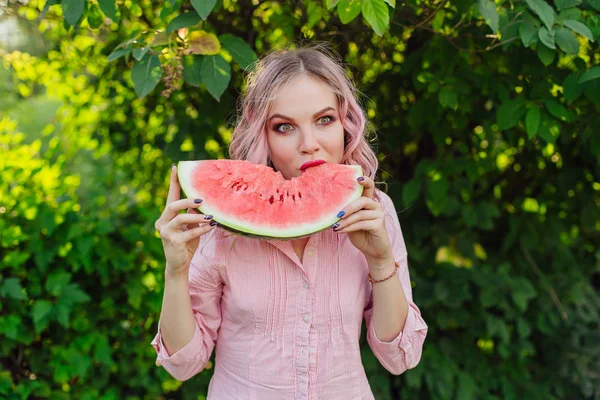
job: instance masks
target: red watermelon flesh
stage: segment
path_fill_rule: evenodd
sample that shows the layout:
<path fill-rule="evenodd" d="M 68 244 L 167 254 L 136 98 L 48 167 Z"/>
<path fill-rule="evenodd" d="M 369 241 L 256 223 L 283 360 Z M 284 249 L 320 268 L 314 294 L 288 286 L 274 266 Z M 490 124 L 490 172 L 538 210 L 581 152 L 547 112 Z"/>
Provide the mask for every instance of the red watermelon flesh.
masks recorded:
<path fill-rule="evenodd" d="M 251 236 L 269 238 L 291 238 L 304 237 L 329 227 L 340 219 L 337 215 L 345 206 L 362 195 L 362 187 L 355 179 L 363 174 L 360 165 L 346 165 L 326 163 L 305 169 L 301 176 L 286 180 L 280 172 L 276 172 L 270 167 L 239 160 L 201 160 L 199 161 L 183 161 L 178 163 L 178 175 L 181 187 L 186 196 L 190 198 L 200 198 L 204 200 L 199 208 L 202 213 L 213 215 L 213 219 L 226 229 Z"/>

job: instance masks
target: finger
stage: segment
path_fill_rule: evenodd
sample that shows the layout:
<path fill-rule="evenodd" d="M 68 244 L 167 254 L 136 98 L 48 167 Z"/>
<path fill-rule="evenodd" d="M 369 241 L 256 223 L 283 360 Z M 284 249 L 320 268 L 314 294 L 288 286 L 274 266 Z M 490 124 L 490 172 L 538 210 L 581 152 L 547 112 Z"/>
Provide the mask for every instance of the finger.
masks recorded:
<path fill-rule="evenodd" d="M 357 231 L 374 231 L 378 229 L 380 223 L 378 219 L 372 219 L 370 220 L 362 220 L 358 222 L 351 224 L 347 226 L 342 229 L 336 229 L 335 232 L 338 233 L 347 233 Z"/>
<path fill-rule="evenodd" d="M 347 218 L 340 220 L 331 227 L 335 230 L 342 229 L 349 225 L 353 224 L 362 220 L 372 220 L 384 217 L 380 211 L 376 210 L 361 210 L 354 213 Z"/>
<path fill-rule="evenodd" d="M 177 175 L 177 167 L 173 164 L 170 174 L 170 183 L 167 201 L 166 205 L 167 205 L 175 201 L 180 199 L 180 186 Z"/>
<path fill-rule="evenodd" d="M 191 225 L 189 224 L 203 225 L 211 222 L 212 218 L 212 215 L 196 214 L 184 214 L 179 214 L 174 218 L 167 224 L 166 229 L 171 231 L 175 231 L 186 230 L 181 228 L 186 224 Z"/>
<path fill-rule="evenodd" d="M 217 224 L 214 220 L 214 226 L 209 223 L 203 224 L 195 228 L 185 231 L 176 231 L 174 232 L 170 230 L 167 232 L 165 232 L 165 239 L 169 242 L 175 244 L 183 244 L 188 242 L 193 239 L 198 237 L 214 228 Z"/>
<path fill-rule="evenodd" d="M 363 186 L 363 192 L 362 196 L 371 199 L 373 198 L 375 187 L 374 182 L 371 178 L 367 177 L 361 177 L 357 178 L 358 182 Z"/>
<path fill-rule="evenodd" d="M 188 208 L 187 211 L 187 213 L 193 215 L 198 215 L 202 213 L 197 209 L 189 208 Z M 198 224 L 194 223 L 188 223 L 187 226 L 189 230 L 198 226 Z"/>
<path fill-rule="evenodd" d="M 376 210 L 380 208 L 380 204 L 374 200 L 366 197 L 361 197 L 356 200 L 352 202 L 345 207 L 337 214 L 338 218 L 342 218 L 342 219 L 346 218 L 356 212 L 363 209 Z"/>
<path fill-rule="evenodd" d="M 211 221 L 215 223 L 211 225 L 210 223 L 204 224 L 197 227 L 184 232 L 178 234 L 183 236 L 182 241 L 187 242 L 204 234 L 215 228 L 217 225 L 216 221 Z"/>
<path fill-rule="evenodd" d="M 176 217 L 182 211 L 186 209 L 193 208 L 195 209 L 201 206 L 203 200 L 199 199 L 183 199 L 179 200 L 176 200 L 168 204 L 161 216 L 157 222 L 157 228 L 167 225 L 170 221 Z"/>

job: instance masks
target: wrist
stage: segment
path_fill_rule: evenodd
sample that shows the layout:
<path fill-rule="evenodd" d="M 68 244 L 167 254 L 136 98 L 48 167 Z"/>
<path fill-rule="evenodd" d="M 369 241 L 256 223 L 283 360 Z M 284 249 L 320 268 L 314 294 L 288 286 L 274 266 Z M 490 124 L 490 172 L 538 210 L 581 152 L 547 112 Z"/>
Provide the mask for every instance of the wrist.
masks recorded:
<path fill-rule="evenodd" d="M 396 270 L 396 264 L 393 255 L 381 260 L 373 260 L 368 262 L 369 272 L 372 278 L 376 280 L 382 279 L 388 276 Z"/>
<path fill-rule="evenodd" d="M 165 280 L 188 280 L 189 274 L 189 268 L 185 268 L 176 270 L 173 270 L 167 266 L 165 270 Z"/>
<path fill-rule="evenodd" d="M 370 271 L 375 272 L 393 269 L 395 268 L 395 258 L 391 253 L 381 258 L 373 259 L 367 258 L 368 267 Z"/>

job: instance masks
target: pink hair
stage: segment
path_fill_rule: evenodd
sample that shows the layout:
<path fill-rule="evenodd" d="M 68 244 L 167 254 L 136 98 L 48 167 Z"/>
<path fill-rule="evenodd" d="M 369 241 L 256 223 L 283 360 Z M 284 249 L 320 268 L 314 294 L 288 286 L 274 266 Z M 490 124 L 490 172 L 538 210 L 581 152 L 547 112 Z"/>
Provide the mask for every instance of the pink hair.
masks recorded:
<path fill-rule="evenodd" d="M 378 168 L 377 156 L 368 143 L 368 138 L 373 132 L 363 109 L 359 104 L 356 97 L 357 89 L 347 75 L 338 56 L 323 43 L 294 49 L 276 50 L 266 55 L 255 63 L 254 68 L 247 76 L 246 90 L 241 99 L 238 120 L 234 130 L 229 148 L 230 159 L 246 160 L 254 163 L 272 166 L 267 140 L 266 123 L 272 102 L 281 88 L 291 80 L 301 74 L 306 74 L 329 85 L 338 98 L 341 122 L 344 129 L 345 150 L 341 164 L 361 165 L 365 176 L 374 179 Z"/>

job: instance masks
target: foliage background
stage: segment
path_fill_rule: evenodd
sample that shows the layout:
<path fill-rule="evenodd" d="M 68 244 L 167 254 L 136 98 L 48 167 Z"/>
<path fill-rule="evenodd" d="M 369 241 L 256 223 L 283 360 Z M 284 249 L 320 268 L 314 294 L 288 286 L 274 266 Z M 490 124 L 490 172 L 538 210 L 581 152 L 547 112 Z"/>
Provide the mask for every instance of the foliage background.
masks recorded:
<path fill-rule="evenodd" d="M 226 157 L 236 102 L 242 87 L 243 72 L 260 53 L 302 41 L 329 41 L 341 55 L 363 95 L 361 100 L 377 130 L 382 179 L 397 207 L 409 253 L 415 298 L 430 328 L 420 365 L 398 377 L 380 367 L 362 336 L 363 359 L 376 399 L 600 399 L 600 134 L 599 0 L 489 0 L 325 1 L 167 0 L 164 4 L 147 0 L 33 0 L 5 3 L 0 15 L 0 272 L 0 397 L 11 399 L 203 399 L 213 369 L 208 368 L 182 385 L 154 364 L 155 354 L 149 343 L 155 333 L 162 297 L 164 258 L 154 224 L 165 202 L 170 164 L 177 160 Z"/>

